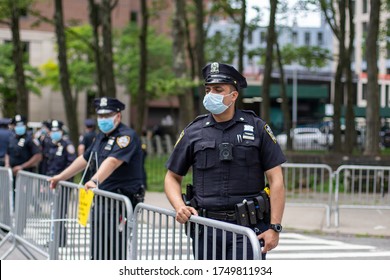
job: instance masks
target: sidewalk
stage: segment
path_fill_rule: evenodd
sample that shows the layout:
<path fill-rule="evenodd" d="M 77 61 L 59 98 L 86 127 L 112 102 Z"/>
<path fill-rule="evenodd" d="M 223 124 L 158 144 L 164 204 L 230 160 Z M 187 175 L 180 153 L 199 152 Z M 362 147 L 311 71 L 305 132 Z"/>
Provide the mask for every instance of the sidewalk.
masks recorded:
<path fill-rule="evenodd" d="M 291 231 L 310 232 L 318 234 L 322 233 L 343 234 L 348 235 L 369 236 L 386 237 L 390 238 L 390 210 L 364 209 L 340 209 L 340 214 L 339 227 L 334 227 L 334 216 L 331 217 L 331 227 L 327 228 L 326 223 L 326 213 L 325 208 L 290 206 L 287 203 L 284 213 L 282 224 L 285 231 Z M 147 192 L 145 198 L 145 203 L 164 208 L 172 209 L 172 208 L 164 193 L 151 192 Z"/>

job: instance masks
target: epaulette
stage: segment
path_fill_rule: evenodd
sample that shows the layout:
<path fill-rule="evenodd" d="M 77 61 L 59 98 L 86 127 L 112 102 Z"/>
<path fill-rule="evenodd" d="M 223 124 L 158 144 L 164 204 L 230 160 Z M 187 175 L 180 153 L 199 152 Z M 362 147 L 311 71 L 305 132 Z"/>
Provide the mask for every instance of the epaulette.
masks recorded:
<path fill-rule="evenodd" d="M 187 128 L 193 124 L 197 122 L 202 119 L 206 118 L 209 114 L 203 114 L 198 116 L 193 120 L 193 121 L 189 123 L 186 127 Z"/>
<path fill-rule="evenodd" d="M 252 110 L 241 110 L 242 112 L 251 114 L 256 117 L 260 117 Z"/>

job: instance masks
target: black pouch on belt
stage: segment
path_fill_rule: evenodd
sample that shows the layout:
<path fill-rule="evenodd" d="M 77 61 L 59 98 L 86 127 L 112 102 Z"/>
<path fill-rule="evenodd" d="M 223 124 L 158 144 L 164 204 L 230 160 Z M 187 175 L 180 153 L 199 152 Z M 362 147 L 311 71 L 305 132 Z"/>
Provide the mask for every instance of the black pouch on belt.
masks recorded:
<path fill-rule="evenodd" d="M 249 220 L 249 221 L 251 225 L 255 225 L 257 223 L 256 214 L 256 210 L 255 205 L 253 201 L 247 201 L 246 204 L 248 212 Z"/>
<path fill-rule="evenodd" d="M 266 205 L 265 204 L 264 198 L 262 196 L 258 196 L 254 198 L 254 202 L 255 204 L 257 217 L 259 220 L 263 220 L 264 216 L 265 208 Z"/>
<path fill-rule="evenodd" d="M 240 225 L 245 226 L 249 226 L 249 222 L 247 209 L 245 204 L 243 203 L 239 203 L 235 205 L 236 214 L 237 218 L 237 224 Z"/>

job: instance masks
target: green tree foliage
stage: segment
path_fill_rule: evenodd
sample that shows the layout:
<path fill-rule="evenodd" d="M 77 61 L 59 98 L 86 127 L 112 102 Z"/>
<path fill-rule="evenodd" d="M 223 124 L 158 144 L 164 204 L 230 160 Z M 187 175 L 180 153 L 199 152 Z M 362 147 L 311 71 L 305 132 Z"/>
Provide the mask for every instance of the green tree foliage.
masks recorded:
<path fill-rule="evenodd" d="M 15 64 L 12 58 L 12 52 L 13 46 L 9 42 L 4 44 L 0 44 L 0 100 L 2 115 L 11 117 L 16 114 L 16 103 L 17 93 L 15 75 Z M 26 84 L 29 91 L 36 94 L 40 94 L 39 84 L 35 81 L 39 80 L 40 74 L 38 69 L 28 64 L 28 57 L 26 54 L 24 57 L 24 66 L 26 78 Z"/>
<path fill-rule="evenodd" d="M 147 85 L 148 99 L 150 99 L 173 95 L 178 95 L 182 93 L 184 89 L 194 86 L 194 82 L 187 79 L 179 79 L 174 77 L 172 69 L 172 41 L 165 36 L 156 34 L 155 30 L 149 29 L 147 39 L 148 37 L 148 76 Z M 117 67 L 117 71 L 116 76 L 120 84 L 124 85 L 134 98 L 138 92 L 139 70 L 140 59 L 139 52 L 139 44 L 138 40 L 139 30 L 135 25 L 131 24 L 122 31 L 117 40 L 116 53 L 115 59 Z"/>
<path fill-rule="evenodd" d="M 74 93 L 79 93 L 85 90 L 90 90 L 94 83 L 95 72 L 94 55 L 93 51 L 86 42 L 92 41 L 92 31 L 90 26 L 78 26 L 76 27 L 71 27 L 67 34 L 67 48 L 68 66 L 70 74 L 70 84 Z M 50 60 L 41 66 L 42 78 L 38 81 L 43 85 L 51 86 L 53 90 L 60 90 L 59 68 L 57 62 Z"/>
<path fill-rule="evenodd" d="M 217 32 L 213 36 L 209 36 L 206 40 L 205 51 L 206 57 L 206 61 L 215 61 L 222 62 L 230 64 L 233 64 L 233 61 L 238 51 L 238 43 L 237 45 L 238 37 L 238 33 L 233 29 L 223 33 Z"/>

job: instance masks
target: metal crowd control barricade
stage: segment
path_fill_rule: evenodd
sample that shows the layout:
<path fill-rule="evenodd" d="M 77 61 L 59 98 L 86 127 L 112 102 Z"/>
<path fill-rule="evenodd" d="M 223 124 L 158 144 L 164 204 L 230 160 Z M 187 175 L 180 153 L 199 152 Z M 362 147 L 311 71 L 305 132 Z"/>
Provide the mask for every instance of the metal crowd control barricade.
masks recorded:
<path fill-rule="evenodd" d="M 330 228 L 330 221 L 332 205 L 333 173 L 330 166 L 323 164 L 311 164 L 289 163 L 282 164 L 286 194 L 286 204 L 290 206 L 309 207 L 323 207 L 326 211 L 326 226 Z"/>
<path fill-rule="evenodd" d="M 226 233 L 231 233 L 233 237 L 233 259 L 236 259 L 236 246 L 237 238 L 242 236 L 244 246 L 243 255 L 245 260 L 248 253 L 245 248 L 249 241 L 253 251 L 253 259 L 257 260 L 261 258 L 261 250 L 259 242 L 255 233 L 249 228 L 192 215 L 189 221 L 185 226 L 175 221 L 176 211 L 169 210 L 141 203 L 136 206 L 134 212 L 134 216 L 131 247 L 131 258 L 135 260 L 183 260 L 198 259 L 198 245 L 193 251 L 191 238 L 185 234 L 185 230 L 189 231 L 192 225 L 195 231 L 195 236 L 200 236 L 197 234 L 203 234 L 206 236 L 208 231 L 211 231 L 214 238 L 217 230 L 222 230 L 223 239 L 226 240 Z M 211 249 L 215 259 L 216 245 L 214 241 L 212 248 L 207 248 L 207 243 L 204 244 L 204 252 Z M 222 241 L 222 258 L 226 260 L 226 244 Z M 195 244 L 198 244 L 198 238 L 195 238 Z M 199 232 L 201 227 L 203 232 Z"/>
<path fill-rule="evenodd" d="M 51 241 L 50 252 L 51 259 L 68 260 L 81 260 L 85 259 L 106 260 L 120 260 L 129 259 L 130 255 L 129 251 L 130 243 L 129 239 L 131 230 L 131 223 L 133 212 L 131 203 L 128 197 L 115 193 L 96 189 L 92 190 L 94 194 L 91 210 L 87 224 L 85 227 L 78 223 L 78 214 L 79 192 L 80 186 L 74 183 L 62 181 L 58 184 L 57 189 L 61 190 L 55 204 L 54 235 Z"/>
<path fill-rule="evenodd" d="M 14 249 L 19 248 L 26 257 L 30 259 L 35 259 L 37 255 L 32 253 L 31 249 L 40 254 L 44 257 L 49 258 L 49 251 L 47 245 L 50 235 L 50 225 L 51 215 L 53 208 L 53 204 L 54 192 L 49 189 L 49 183 L 47 180 L 49 177 L 25 171 L 19 171 L 16 180 L 16 185 L 15 218 L 15 222 L 10 231 L 13 243 L 12 247 L 0 258 L 5 259 Z"/>
<path fill-rule="evenodd" d="M 339 208 L 376 209 L 390 209 L 390 166 L 374 166 L 352 165 L 342 165 L 337 169 L 336 174 L 335 203 L 335 226 L 339 227 Z"/>
<path fill-rule="evenodd" d="M 9 232 L 11 229 L 12 224 L 13 208 L 13 180 L 12 171 L 10 168 L 0 167 L 0 229 Z"/>

